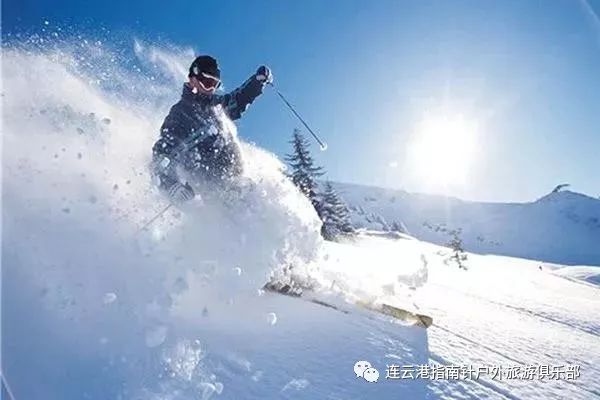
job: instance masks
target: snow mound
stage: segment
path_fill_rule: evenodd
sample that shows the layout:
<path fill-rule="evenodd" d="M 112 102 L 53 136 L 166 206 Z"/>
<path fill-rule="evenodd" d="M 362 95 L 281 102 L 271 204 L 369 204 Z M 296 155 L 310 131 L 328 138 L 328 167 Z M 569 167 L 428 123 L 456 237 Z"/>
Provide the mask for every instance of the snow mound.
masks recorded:
<path fill-rule="evenodd" d="M 600 286 L 600 267 L 594 266 L 570 266 L 566 267 L 561 267 L 553 270 L 552 272 L 557 275 L 570 279 L 578 280 L 590 283 L 595 285 Z"/>

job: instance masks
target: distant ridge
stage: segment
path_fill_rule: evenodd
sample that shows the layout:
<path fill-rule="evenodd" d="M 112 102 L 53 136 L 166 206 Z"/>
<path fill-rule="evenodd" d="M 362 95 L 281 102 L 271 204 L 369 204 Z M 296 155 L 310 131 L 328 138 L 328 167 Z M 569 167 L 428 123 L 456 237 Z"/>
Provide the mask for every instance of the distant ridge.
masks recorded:
<path fill-rule="evenodd" d="M 410 193 L 405 191 L 371 186 L 335 182 L 334 186 L 351 209 L 353 222 L 359 227 L 408 233 L 420 239 L 438 244 L 445 244 L 450 239 L 445 231 L 460 228 L 465 247 L 469 251 L 484 254 L 497 254 L 571 265 L 600 265 L 600 200 L 587 195 L 567 190 L 550 193 L 530 202 L 518 203 L 509 203 L 469 201 L 447 196 Z"/>

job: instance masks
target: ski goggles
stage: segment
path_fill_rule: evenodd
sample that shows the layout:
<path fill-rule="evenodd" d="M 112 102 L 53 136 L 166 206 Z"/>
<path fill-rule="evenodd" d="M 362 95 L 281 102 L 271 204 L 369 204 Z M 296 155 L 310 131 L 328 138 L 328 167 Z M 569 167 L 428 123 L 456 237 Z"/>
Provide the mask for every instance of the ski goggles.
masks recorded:
<path fill-rule="evenodd" d="M 197 75 L 196 79 L 197 78 L 200 84 L 206 91 L 215 90 L 221 85 L 221 83 L 220 79 L 213 76 L 209 74 L 202 72 L 201 74 Z"/>

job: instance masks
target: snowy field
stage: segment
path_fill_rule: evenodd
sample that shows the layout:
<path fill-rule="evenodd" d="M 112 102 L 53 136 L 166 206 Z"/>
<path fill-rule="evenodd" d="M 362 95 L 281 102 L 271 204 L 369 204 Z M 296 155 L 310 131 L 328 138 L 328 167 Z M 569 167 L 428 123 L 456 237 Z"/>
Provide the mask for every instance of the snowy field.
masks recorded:
<path fill-rule="evenodd" d="M 69 400 L 92 399 L 146 400 L 233 399 L 588 399 L 600 397 L 600 302 L 597 267 L 569 267 L 501 256 L 469 255 L 468 271 L 443 263 L 449 250 L 405 236 L 393 240 L 367 232 L 351 243 L 327 243 L 320 240 L 318 219 L 310 205 L 282 175 L 280 163 L 272 154 L 244 143 L 247 170 L 237 191 L 215 201 L 194 202 L 181 211 L 170 210 L 147 230 L 138 229 L 166 205 L 146 175 L 151 146 L 161 119 L 179 88 L 181 68 L 190 52 L 155 48 L 139 43 L 133 48 L 142 72 L 150 64 L 152 75 L 120 67 L 119 55 L 97 42 L 76 41 L 39 51 L 30 46 L 3 48 L 3 108 L 2 374 L 14 400 Z M 267 278 L 287 279 L 292 277 L 312 287 L 318 297 L 346 306 L 347 313 L 302 300 L 259 291 Z M 481 373 L 478 379 L 386 379 L 386 367 L 394 365 L 432 372 L 432 366 L 474 368 Z M 435 324 L 428 329 L 406 325 L 352 305 L 357 302 L 383 302 L 432 316 Z M 370 383 L 354 375 L 356 361 L 369 361 L 380 373 L 378 382 Z M 519 372 L 515 379 L 492 377 L 498 368 Z M 45 78 L 33 91 L 27 78 L 43 71 Z M 560 380 L 538 375 L 561 370 Z M 533 379 L 523 379 L 529 370 Z"/>
<path fill-rule="evenodd" d="M 563 278 L 533 262 L 494 256 L 470 256 L 468 272 L 444 264 L 438 247 L 414 240 L 396 240 L 362 237 L 359 244 L 327 244 L 323 250 L 328 256 L 317 263 L 320 282 L 325 285 L 331 278 L 338 296 L 374 299 L 421 311 L 435 318 L 430 329 L 409 326 L 357 308 L 348 314 L 297 299 L 268 293 L 219 299 L 198 295 L 203 282 L 188 279 L 190 291 L 182 294 L 172 306 L 170 322 L 145 329 L 126 348 L 112 344 L 113 336 L 125 333 L 100 327 L 74 342 L 63 342 L 61 330 L 81 329 L 82 321 L 66 320 L 57 332 L 46 332 L 39 322 L 5 310 L 5 369 L 17 398 L 119 398 L 148 399 L 221 398 L 366 399 L 370 398 L 515 399 L 591 399 L 599 396 L 600 352 L 599 289 L 593 285 Z M 392 364 L 414 370 L 414 377 L 421 365 L 472 368 L 481 372 L 479 379 L 422 378 L 418 379 L 386 379 L 386 369 Z M 104 308 L 89 323 L 106 325 L 125 304 L 106 296 L 97 300 Z M 353 375 L 354 362 L 367 359 L 381 374 L 378 383 L 369 383 Z M 567 371 L 569 366 L 578 367 L 572 379 L 539 378 L 545 365 Z M 390 260 L 387 265 L 357 262 L 357 255 Z M 422 253 L 428 261 L 426 282 L 421 267 L 410 273 Z M 539 366 L 530 379 L 523 378 L 524 370 Z M 493 368 L 502 368 L 501 377 L 492 378 Z M 515 369 L 522 375 L 509 379 L 506 374 Z M 421 286 L 414 290 L 408 288 L 415 282 Z M 331 299 L 332 294 L 323 292 L 323 298 Z M 234 272 L 227 279 L 236 280 Z"/>

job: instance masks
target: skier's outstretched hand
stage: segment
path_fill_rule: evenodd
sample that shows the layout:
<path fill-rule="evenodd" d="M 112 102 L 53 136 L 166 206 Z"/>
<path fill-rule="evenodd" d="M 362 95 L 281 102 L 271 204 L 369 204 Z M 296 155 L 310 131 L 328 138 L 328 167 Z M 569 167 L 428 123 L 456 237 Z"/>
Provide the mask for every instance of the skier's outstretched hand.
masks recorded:
<path fill-rule="evenodd" d="M 168 195 L 172 202 L 176 204 L 180 204 L 188 201 L 194 199 L 195 195 L 194 191 L 191 186 L 187 183 L 186 184 L 176 183 L 168 189 Z"/>
<path fill-rule="evenodd" d="M 273 81 L 273 75 L 269 67 L 262 65 L 257 69 L 256 76 L 257 80 L 258 80 L 266 84 L 272 83 Z"/>

